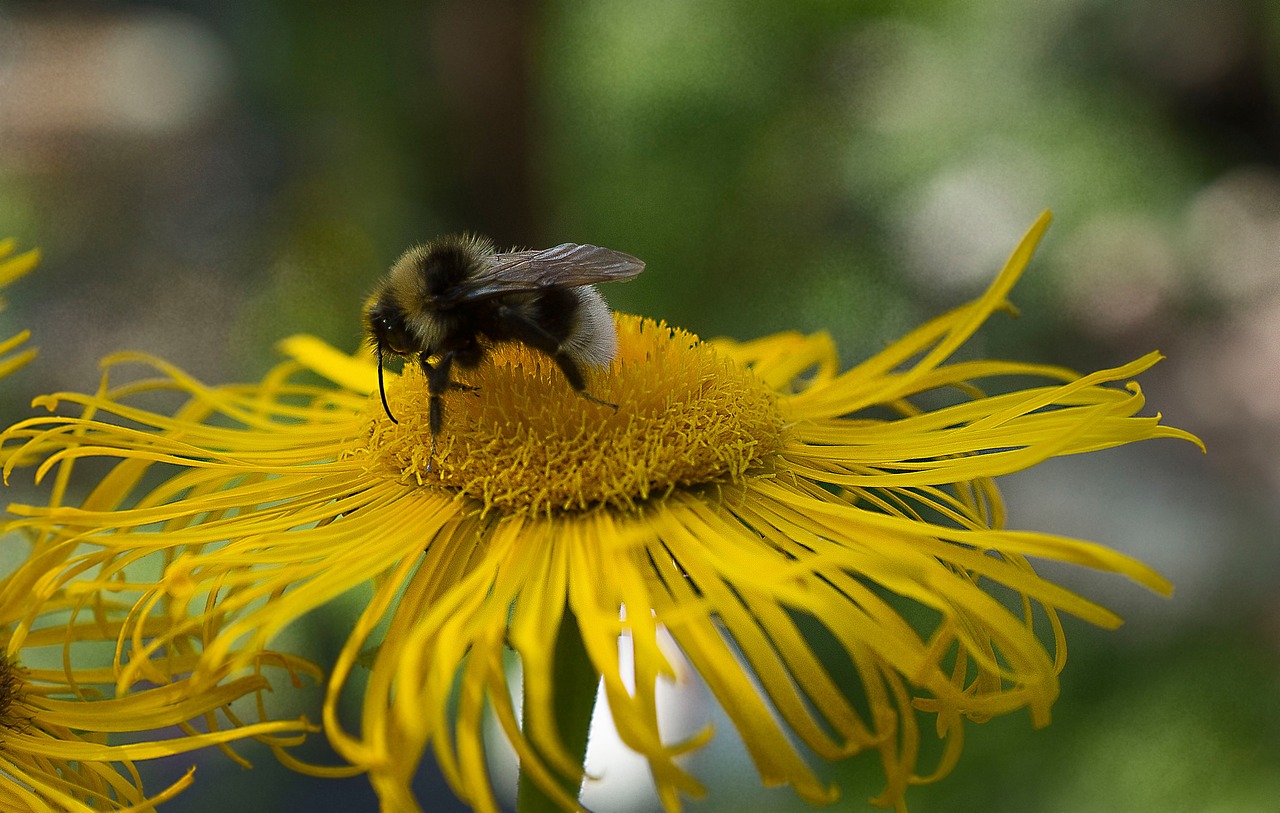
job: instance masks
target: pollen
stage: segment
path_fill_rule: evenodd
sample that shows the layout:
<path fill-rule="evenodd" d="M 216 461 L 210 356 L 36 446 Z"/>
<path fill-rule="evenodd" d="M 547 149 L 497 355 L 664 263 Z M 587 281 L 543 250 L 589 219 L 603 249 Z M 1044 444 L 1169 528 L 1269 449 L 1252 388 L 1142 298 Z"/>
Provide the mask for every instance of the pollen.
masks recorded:
<path fill-rule="evenodd" d="M 370 433 L 365 454 L 373 472 L 408 484 L 448 489 L 482 503 L 484 511 L 549 514 L 558 511 L 582 511 L 605 506 L 629 510 L 675 489 L 738 481 L 753 471 L 767 471 L 771 457 L 782 448 L 784 424 L 775 393 L 748 368 L 730 360 L 691 333 L 635 316 L 617 315 L 618 357 L 607 367 L 591 371 L 586 386 L 594 398 L 617 405 L 617 409 L 587 399 L 572 389 L 551 359 L 518 344 L 495 346 L 489 360 L 473 371 L 454 374 L 459 382 L 475 389 L 450 391 L 444 395 L 444 425 L 432 456 L 426 380 L 416 365 L 407 365 L 399 381 L 387 389 L 390 405 L 400 424 L 388 421 L 375 394 L 369 403 Z"/>

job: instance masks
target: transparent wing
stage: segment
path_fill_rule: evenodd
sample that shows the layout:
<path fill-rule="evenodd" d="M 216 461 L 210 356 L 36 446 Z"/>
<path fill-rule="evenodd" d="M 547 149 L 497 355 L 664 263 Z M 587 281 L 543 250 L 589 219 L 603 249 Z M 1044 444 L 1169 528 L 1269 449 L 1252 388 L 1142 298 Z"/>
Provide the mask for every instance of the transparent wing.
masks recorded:
<path fill-rule="evenodd" d="M 455 300 L 481 299 L 516 292 L 536 290 L 549 287 L 576 287 L 590 284 L 631 279 L 643 271 L 646 263 L 633 256 L 622 252 L 593 245 L 565 243 L 547 249 L 491 254 L 484 260 L 486 268 L 458 286 Z"/>

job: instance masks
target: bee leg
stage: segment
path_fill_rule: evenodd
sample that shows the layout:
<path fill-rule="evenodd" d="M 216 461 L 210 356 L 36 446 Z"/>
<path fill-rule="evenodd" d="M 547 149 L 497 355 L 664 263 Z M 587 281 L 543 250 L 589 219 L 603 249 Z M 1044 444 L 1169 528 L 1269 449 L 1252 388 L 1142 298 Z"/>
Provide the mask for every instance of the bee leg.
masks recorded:
<path fill-rule="evenodd" d="M 450 351 L 451 362 L 464 369 L 472 369 L 478 366 L 484 356 L 484 351 L 478 343 L 472 342 Z M 480 388 L 475 386 L 455 381 L 449 381 L 448 388 L 454 390 L 473 393 L 477 393 Z"/>
<path fill-rule="evenodd" d="M 419 354 L 418 360 L 427 379 L 429 398 L 429 427 L 433 436 L 439 433 L 442 427 L 443 415 L 442 395 L 450 386 L 450 375 L 452 363 L 452 354 L 445 353 L 434 366 L 429 360 L 428 354 L 424 352 Z"/>
<path fill-rule="evenodd" d="M 615 412 L 619 410 L 619 405 L 615 403 L 606 401 L 595 396 L 583 389 L 584 390 L 578 390 L 578 394 L 593 403 L 613 409 Z"/>
<path fill-rule="evenodd" d="M 427 471 L 431 471 L 433 465 L 437 438 L 441 431 L 443 423 L 443 393 L 451 386 L 450 375 L 453 359 L 453 353 L 444 353 L 437 364 L 431 365 L 428 352 L 419 353 L 418 360 L 427 379 L 429 398 L 429 427 L 431 434 L 431 447 L 428 458 Z"/>
<path fill-rule="evenodd" d="M 577 393 L 591 402 L 618 410 L 618 405 L 598 398 L 587 392 L 585 378 L 575 359 L 560 350 L 560 340 L 534 321 L 514 309 L 502 307 L 501 314 L 508 325 L 512 327 L 516 338 L 551 357 L 559 368 L 569 384 Z"/>
<path fill-rule="evenodd" d="M 616 411 L 620 409 L 618 405 L 596 397 L 587 391 L 584 377 L 577 363 L 572 357 L 557 350 L 550 354 L 570 385 L 579 395 L 596 404 L 609 407 Z"/>

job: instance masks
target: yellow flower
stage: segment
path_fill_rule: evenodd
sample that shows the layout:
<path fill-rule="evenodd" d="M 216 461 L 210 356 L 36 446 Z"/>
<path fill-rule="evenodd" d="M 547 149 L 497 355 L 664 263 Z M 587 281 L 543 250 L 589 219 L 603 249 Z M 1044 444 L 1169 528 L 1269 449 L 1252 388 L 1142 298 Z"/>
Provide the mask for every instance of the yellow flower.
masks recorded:
<path fill-rule="evenodd" d="M 249 764 L 226 746 L 237 740 L 255 737 L 278 749 L 301 742 L 299 734 L 309 728 L 305 720 L 242 723 L 234 706 L 255 705 L 262 716 L 263 693 L 271 689 L 263 671 L 275 667 L 314 673 L 312 666 L 291 657 L 260 651 L 253 660 L 252 673 L 212 684 L 190 676 L 199 659 L 198 635 L 165 635 L 169 653 L 147 665 L 151 683 L 128 692 L 113 690 L 117 668 L 109 654 L 126 625 L 148 637 L 165 633 L 164 618 L 140 622 L 130 615 L 131 607 L 111 600 L 107 595 L 124 584 L 92 585 L 92 581 L 75 582 L 45 598 L 38 584 L 58 572 L 58 564 L 38 542 L 29 560 L 0 582 L 0 711 L 0 772 L 7 778 L 0 786 L 0 810 L 36 813 L 90 813 L 94 811 L 148 811 L 192 784 L 194 768 L 170 787 L 152 796 L 145 795 L 133 763 L 217 746 L 243 765 Z M 126 736 L 129 742 L 112 744 L 109 738 Z"/>
<path fill-rule="evenodd" d="M 232 679 L 196 680 L 191 676 L 199 660 L 199 635 L 168 633 L 164 616 L 142 619 L 133 606 L 109 598 L 129 584 L 120 572 L 107 579 L 79 578 L 50 593 L 43 585 L 61 572 L 67 550 L 37 537 L 26 560 L 0 581 L 0 752 L 0 810 L 37 813 L 90 813 L 94 811 L 148 811 L 192 784 L 194 768 L 172 786 L 150 797 L 143 792 L 134 763 L 216 746 L 246 767 L 248 763 L 228 748 L 229 742 L 254 737 L 278 749 L 301 742 L 300 734 L 311 727 L 303 720 L 265 721 L 264 693 L 272 688 L 264 672 L 278 667 L 295 680 L 299 671 L 320 678 L 313 666 L 290 656 L 258 651 L 250 660 L 251 672 Z M 126 627 L 142 640 L 163 636 L 168 652 L 144 664 L 145 686 L 115 687 L 123 651 L 115 646 Z M 52 504 L 58 504 L 65 489 L 69 465 L 59 466 Z M 261 722 L 245 724 L 239 719 L 244 705 L 255 706 Z M 7 544 L 17 540 L 6 536 L 18 522 L 0 522 L 0 536 Z M 111 744 L 111 737 L 127 736 L 128 743 Z"/>
<path fill-rule="evenodd" d="M 31 250 L 13 256 L 17 243 L 12 239 L 2 239 L 0 243 L 0 291 L 8 285 L 34 268 L 39 258 L 39 251 Z M 25 330 L 8 339 L 0 339 L 0 378 L 5 376 L 27 363 L 35 355 L 35 351 L 30 349 L 20 352 L 14 353 L 29 337 L 30 333 Z M 0 309 L 3 309 L 3 300 L 0 300 Z"/>
<path fill-rule="evenodd" d="M 9 812 L 149 811 L 191 784 L 194 768 L 166 790 L 148 797 L 142 789 L 133 762 L 176 755 L 215 745 L 243 764 L 226 744 L 253 736 L 279 748 L 301 741 L 295 734 L 309 728 L 304 720 L 241 724 L 231 704 L 262 703 L 262 693 L 270 688 L 262 667 L 283 667 L 290 673 L 315 671 L 309 664 L 287 656 L 258 651 L 251 660 L 254 673 L 210 684 L 202 679 L 198 688 L 190 673 L 199 660 L 198 637 L 185 634 L 166 635 L 167 656 L 147 662 L 143 671 L 151 685 L 128 693 L 113 694 L 116 666 L 108 654 L 125 626 L 141 637 L 161 634 L 165 619 L 128 617 L 133 608 L 108 598 L 127 581 L 78 579 L 51 591 L 37 588 L 43 581 L 61 574 L 66 552 L 45 537 L 36 537 L 27 560 L 0 580 L 0 761 L 0 809 Z M 0 288 L 31 270 L 39 259 L 35 249 L 12 257 L 16 242 L 3 239 L 0 243 Z M 34 349 L 7 356 L 28 338 L 27 331 L 0 343 L 0 378 L 33 358 Z M 70 463 L 58 466 L 51 506 L 62 501 L 70 471 Z M 6 544 L 20 541 L 10 532 L 18 524 L 0 517 L 0 537 Z M 160 738 L 148 735 L 173 726 L 181 733 Z M 128 735 L 132 742 L 111 745 L 111 735 Z"/>
<path fill-rule="evenodd" d="M 1057 367 L 1008 361 L 947 361 L 953 353 L 1005 300 L 1049 221 L 1038 221 L 984 296 L 925 325 L 860 365 L 841 373 L 829 337 L 783 334 L 748 343 L 710 342 L 640 317 L 618 316 L 620 359 L 589 384 L 594 395 L 623 407 L 616 412 L 575 395 L 545 358 L 508 346 L 467 381 L 480 389 L 447 395 L 446 425 L 430 468 L 425 382 L 413 365 L 387 388 L 396 425 L 388 420 L 376 393 L 376 368 L 366 354 L 348 356 L 305 336 L 284 342 L 290 360 L 256 386 L 205 387 L 163 362 L 149 361 L 160 376 L 91 396 L 60 394 L 46 403 L 77 403 L 119 420 L 40 418 L 14 426 L 8 435 L 50 465 L 90 455 L 122 458 L 80 508 L 11 507 L 76 553 L 69 562 L 108 573 L 150 553 L 167 557 L 164 577 L 137 597 L 141 606 L 169 601 L 174 636 L 205 631 L 204 669 L 239 667 L 294 618 L 366 582 L 373 591 L 331 673 L 324 712 L 328 736 L 342 755 L 368 771 L 387 810 L 417 810 L 409 780 L 428 746 L 457 794 L 480 811 L 497 810 L 487 771 L 481 723 L 491 713 L 520 757 L 522 775 L 557 805 L 571 810 L 582 773 L 580 748 L 565 745 L 559 710 L 583 699 L 561 694 L 558 643 L 580 641 L 624 742 L 647 759 L 667 810 L 704 790 L 678 759 L 712 734 L 675 742 L 660 728 L 655 688 L 692 667 L 704 679 L 737 729 L 765 785 L 789 784 L 808 803 L 831 803 L 838 792 L 817 777 L 801 750 L 829 760 L 876 752 L 888 784 L 875 803 L 902 808 L 907 785 L 942 776 L 958 759 L 963 723 L 1026 707 L 1037 725 L 1047 724 L 1065 654 L 1060 611 L 1112 628 L 1116 615 L 1036 574 L 1028 556 L 1118 572 L 1164 594 L 1171 586 L 1146 566 L 1096 544 L 1005 528 L 1001 500 L 991 478 L 1046 460 L 1157 437 L 1195 438 L 1138 414 L 1145 402 L 1132 378 L 1158 361 L 1158 354 L 1085 376 Z M 341 727 L 335 706 L 362 653 L 372 653 L 358 732 Z M 175 390 L 190 400 L 172 417 L 128 405 L 133 396 Z M 924 716 L 947 744 L 931 773 L 918 769 Z M 164 635 L 138 641 L 121 678 L 167 645 Z M 504 654 L 511 649 L 522 667 L 523 707 L 517 710 Z M 974 382 L 1004 378 L 1042 383 L 989 395 Z M 814 627 L 843 651 L 841 659 L 821 656 Z M 950 399 L 927 411 L 915 402 L 925 393 Z M 299 381 L 304 370 L 319 373 L 337 388 Z M 630 666 L 618 657 L 623 638 L 634 655 Z M 176 465 L 157 481 L 151 466 Z"/>
<path fill-rule="evenodd" d="M 249 702 L 270 687 L 264 675 L 252 674 L 211 687 L 198 686 L 188 677 L 114 697 L 109 690 L 114 678 L 110 666 L 69 665 L 71 661 L 92 662 L 86 651 L 94 644 L 113 644 L 122 624 L 109 618 L 125 609 L 100 603 L 85 621 L 66 621 L 74 602 L 54 600 L 42 607 L 41 618 L 51 618 L 51 624 L 31 630 L 19 644 L 3 635 L 10 655 L 0 659 L 0 774 L 0 809 L 17 813 L 90 813 L 94 811 L 147 811 L 192 784 L 194 768 L 168 788 L 148 798 L 141 786 L 133 762 L 181 754 L 211 746 L 220 746 L 237 761 L 248 764 L 225 747 L 228 742 L 254 737 L 280 748 L 301 741 L 298 736 L 280 737 L 307 729 L 305 721 L 282 721 L 241 724 L 231 704 Z M 169 658 L 166 668 L 191 670 L 195 656 Z M 127 744 L 109 744 L 108 738 L 128 734 Z M 157 729 L 179 728 L 161 738 Z M 231 726 L 220 728 L 220 712 Z M 261 666 L 273 665 L 264 652 Z"/>

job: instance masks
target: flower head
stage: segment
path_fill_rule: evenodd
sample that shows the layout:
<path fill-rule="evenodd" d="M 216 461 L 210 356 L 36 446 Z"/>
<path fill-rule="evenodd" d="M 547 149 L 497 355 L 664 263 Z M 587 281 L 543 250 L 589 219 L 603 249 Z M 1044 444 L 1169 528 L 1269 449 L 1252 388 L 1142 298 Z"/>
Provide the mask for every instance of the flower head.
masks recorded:
<path fill-rule="evenodd" d="M 259 651 L 253 659 L 254 672 L 194 690 L 190 673 L 198 658 L 198 635 L 165 636 L 168 654 L 145 663 L 149 685 L 117 694 L 110 652 L 126 625 L 146 638 L 161 633 L 165 620 L 131 615 L 132 606 L 112 601 L 109 596 L 129 583 L 123 573 L 103 583 L 90 578 L 60 579 L 64 586 L 49 590 L 35 587 L 50 577 L 60 576 L 68 549 L 49 544 L 51 536 L 36 533 L 27 560 L 0 580 L 0 775 L 0 809 L 17 813 L 90 813 L 94 811 L 147 811 L 192 784 L 194 768 L 168 788 L 148 797 L 141 786 L 134 763 L 217 745 L 241 762 L 227 744 L 254 736 L 278 748 L 300 741 L 296 734 L 309 728 L 305 721 L 266 721 L 242 726 L 232 705 L 257 699 L 270 687 L 264 673 L 274 665 L 293 671 L 313 671 L 308 664 L 286 656 Z M 39 258 L 35 249 L 12 257 L 15 241 L 0 239 L 0 288 L 31 270 Z M 33 358 L 35 350 L 13 353 L 30 335 L 26 331 L 0 343 L 0 378 Z M 50 505 L 63 501 L 71 463 L 58 466 Z M 0 515 L 0 539 L 7 544 L 21 544 L 10 520 Z M 112 744 L 109 738 L 126 734 L 132 742 Z"/>
<path fill-rule="evenodd" d="M 60 548 L 37 536 L 27 559 L 0 582 L 0 770 L 8 780 L 0 786 L 0 809 L 22 813 L 113 811 L 147 811 L 192 784 L 194 768 L 168 788 L 149 796 L 143 790 L 134 763 L 216 746 L 246 766 L 245 760 L 229 749 L 229 743 L 254 737 L 276 748 L 297 744 L 309 726 L 305 720 L 267 720 L 263 695 L 272 688 L 266 674 L 280 666 L 290 675 L 315 669 L 296 658 L 264 651 L 255 654 L 249 672 L 233 678 L 195 681 L 191 674 L 199 659 L 199 634 L 167 635 L 164 617 L 140 617 L 135 607 L 112 600 L 111 594 L 129 587 L 124 572 L 102 582 L 83 574 L 51 592 L 41 587 L 48 579 L 63 575 Z M 126 627 L 144 639 L 159 635 L 165 638 L 167 652 L 146 662 L 146 682 L 120 688 L 115 685 L 122 650 L 115 646 Z M 53 504 L 61 500 L 67 466 L 59 467 Z M 240 719 L 247 706 L 257 706 L 260 722 L 246 724 Z M 0 522 L 0 537 L 7 543 L 17 543 L 9 522 Z"/>
<path fill-rule="evenodd" d="M 73 622 L 75 602 L 54 600 L 44 604 L 35 628 L 19 639 L 3 633 L 6 653 L 0 657 L 0 770 L 7 780 L 0 784 L 0 809 L 17 813 L 90 813 L 94 811 L 148 811 L 192 784 L 194 768 L 168 788 L 150 796 L 143 791 L 134 762 L 183 754 L 216 745 L 233 758 L 247 764 L 226 746 L 240 739 L 257 738 L 277 748 L 300 743 L 299 733 L 309 728 L 304 721 L 265 721 L 243 725 L 234 706 L 257 703 L 270 685 L 262 670 L 214 686 L 196 686 L 189 676 L 173 676 L 166 684 L 139 687 L 129 693 L 114 694 L 111 664 L 92 654 L 92 648 L 112 647 L 120 630 L 125 608 L 112 607 L 105 601 Z M 167 658 L 165 668 L 190 672 L 193 656 Z M 271 668 L 273 658 L 264 652 L 258 666 Z M 294 667 L 293 659 L 278 657 L 278 665 Z M 127 742 L 110 742 L 123 735 Z"/>
<path fill-rule="evenodd" d="M 828 337 L 785 334 L 745 343 L 711 342 L 636 316 L 618 317 L 619 359 L 590 386 L 618 412 L 580 399 L 538 355 L 505 345 L 467 382 L 479 390 L 448 393 L 447 422 L 431 467 L 424 380 L 412 366 L 387 387 L 396 426 L 378 401 L 375 364 L 300 336 L 284 343 L 292 358 L 256 386 L 206 387 L 160 361 L 148 362 L 161 376 L 87 396 L 54 396 L 127 422 L 51 417 L 23 422 L 8 433 L 48 467 L 83 456 L 122 458 L 80 507 L 12 506 L 25 523 L 56 536 L 75 566 L 111 572 L 149 552 L 166 558 L 164 575 L 137 595 L 140 605 L 168 602 L 172 636 L 206 632 L 201 669 L 240 667 L 283 625 L 366 581 L 374 590 L 332 672 L 324 710 L 329 737 L 345 757 L 368 770 L 388 810 L 417 809 L 408 782 L 428 746 L 459 796 L 480 810 L 496 810 L 485 759 L 481 720 L 492 713 L 533 781 L 568 809 L 583 768 L 557 731 L 554 650 L 562 621 L 581 639 L 624 743 L 646 757 L 667 810 L 704 791 L 677 759 L 711 734 L 676 742 L 660 727 L 655 688 L 692 665 L 723 706 L 766 784 L 789 784 L 807 802 L 831 802 L 838 792 L 817 777 L 800 749 L 830 760 L 876 752 L 888 783 L 876 802 L 900 807 L 907 785 L 943 775 L 958 758 L 963 723 L 1022 708 L 1047 723 L 1065 653 L 1060 611 L 1111 628 L 1117 616 L 1037 575 L 1027 557 L 1048 558 L 1121 573 L 1161 593 L 1170 586 L 1148 567 L 1096 544 L 1008 529 L 993 478 L 1045 460 L 1155 437 L 1192 437 L 1140 416 L 1144 398 L 1130 379 L 1158 361 L 1157 355 L 1085 376 L 1057 367 L 1005 361 L 948 362 L 951 355 L 1005 300 L 1048 222 L 1037 222 L 988 292 L 842 373 Z M 358 733 L 339 725 L 335 705 L 361 653 L 374 649 Z M 853 697 L 806 630 L 823 626 L 862 687 Z M 947 746 L 931 775 L 918 768 L 922 716 L 932 717 Z M 153 390 L 176 390 L 190 400 L 171 417 L 128 405 L 131 398 Z M 518 655 L 524 688 L 524 708 L 516 710 L 504 654 Z M 142 636 L 122 682 L 167 640 Z M 977 384 L 1037 377 L 1040 385 L 988 395 Z M 917 396 L 950 392 L 950 405 L 924 410 Z M 338 386 L 302 383 L 305 368 Z M 619 639 L 629 640 L 633 665 L 622 666 Z M 158 463 L 178 468 L 145 478 Z"/>

